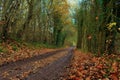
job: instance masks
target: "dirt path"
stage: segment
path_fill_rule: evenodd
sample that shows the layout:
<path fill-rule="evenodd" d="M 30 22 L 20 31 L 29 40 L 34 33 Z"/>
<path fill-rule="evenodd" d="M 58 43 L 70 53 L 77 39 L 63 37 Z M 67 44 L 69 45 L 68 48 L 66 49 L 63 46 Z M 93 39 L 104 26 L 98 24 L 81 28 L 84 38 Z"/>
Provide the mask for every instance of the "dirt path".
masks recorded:
<path fill-rule="evenodd" d="M 37 73 L 33 74 L 26 79 L 27 80 L 60 80 L 63 78 L 61 77 L 64 72 L 65 66 L 67 66 L 69 63 L 72 57 L 72 50 L 69 50 L 68 54 L 60 58 L 56 61 L 55 61 L 49 65 L 39 70 L 38 71 Z"/>
<path fill-rule="evenodd" d="M 60 71 L 61 73 L 65 65 L 66 66 L 70 60 L 72 56 L 72 49 L 74 48 L 70 48 L 68 49 L 64 49 L 51 52 L 46 53 L 41 55 L 35 56 L 31 58 L 22 60 L 21 61 L 17 61 L 13 63 L 12 62 L 3 66 L 0 67 L 0 80 L 53 80 L 53 78 L 57 78 L 60 77 Z"/>

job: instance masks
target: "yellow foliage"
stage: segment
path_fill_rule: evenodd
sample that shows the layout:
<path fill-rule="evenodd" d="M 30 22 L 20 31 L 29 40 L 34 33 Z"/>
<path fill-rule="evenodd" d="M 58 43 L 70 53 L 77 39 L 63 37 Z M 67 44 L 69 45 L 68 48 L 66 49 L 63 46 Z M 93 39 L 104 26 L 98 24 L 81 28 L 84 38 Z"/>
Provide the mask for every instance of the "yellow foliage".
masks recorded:
<path fill-rule="evenodd" d="M 116 26 L 116 22 L 112 22 L 112 23 L 107 24 L 107 29 L 110 30 L 111 30 L 113 26 Z"/>

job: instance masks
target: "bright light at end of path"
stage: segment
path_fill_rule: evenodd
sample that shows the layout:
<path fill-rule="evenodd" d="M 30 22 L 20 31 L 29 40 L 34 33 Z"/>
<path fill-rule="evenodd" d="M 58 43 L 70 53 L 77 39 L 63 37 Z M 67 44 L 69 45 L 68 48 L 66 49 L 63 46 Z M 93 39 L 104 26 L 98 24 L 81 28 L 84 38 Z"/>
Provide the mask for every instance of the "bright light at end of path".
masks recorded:
<path fill-rule="evenodd" d="M 68 0 L 68 2 L 71 6 L 75 6 L 78 5 L 79 1 L 82 1 L 80 0 Z"/>

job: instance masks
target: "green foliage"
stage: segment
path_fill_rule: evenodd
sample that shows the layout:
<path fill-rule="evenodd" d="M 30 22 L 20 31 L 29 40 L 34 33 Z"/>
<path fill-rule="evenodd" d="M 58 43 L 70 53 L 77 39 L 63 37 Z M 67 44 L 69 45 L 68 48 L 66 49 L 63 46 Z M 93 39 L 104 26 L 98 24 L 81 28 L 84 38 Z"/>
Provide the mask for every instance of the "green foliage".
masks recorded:
<path fill-rule="evenodd" d="M 15 40 L 19 42 L 19 40 L 27 42 L 39 42 L 46 45 L 50 44 L 58 46 L 61 46 L 65 39 L 63 39 L 62 34 L 65 33 L 61 30 L 67 25 L 71 24 L 69 17 L 69 6 L 67 2 L 67 0 L 32 0 L 16 1 L 13 0 L 9 1 L 1 1 L 0 5 L 2 9 L 0 11 L 0 15 L 2 15 L 2 17 L 0 17 L 1 20 L 0 21 L 6 19 L 7 23 L 6 21 L 4 25 L 3 23 L 1 29 L 3 28 L 3 30 L 0 30 L 0 33 L 4 35 L 1 36 L 4 37 L 4 41 L 7 41 L 7 39 L 11 39 Z M 16 46 L 13 46 L 14 50 L 16 50 Z M 0 25 L 1 27 L 1 23 Z"/>
<path fill-rule="evenodd" d="M 114 16 L 113 18 L 114 13 L 109 9 L 114 9 L 113 3 L 114 1 L 112 0 L 108 1 L 110 0 L 103 1 L 105 0 L 83 0 L 81 3 L 80 7 L 76 9 L 76 14 L 75 16 L 76 20 L 76 24 L 78 27 L 78 38 L 77 47 L 81 49 L 82 51 L 96 53 L 114 53 L 115 51 L 115 45 L 114 47 L 115 43 L 116 31 L 116 22 Z M 108 42 L 106 41 L 111 40 Z"/>
<path fill-rule="evenodd" d="M 12 50 L 17 51 L 18 49 L 19 48 L 15 45 L 13 45 L 12 48 Z"/>
<path fill-rule="evenodd" d="M 107 28 L 108 30 L 112 30 L 112 28 L 116 26 L 116 22 L 111 23 L 107 24 Z"/>
<path fill-rule="evenodd" d="M 26 45 L 27 47 L 32 48 L 57 48 L 57 46 L 48 44 L 44 44 L 40 42 L 30 42 L 28 43 L 27 41 Z"/>
<path fill-rule="evenodd" d="M 0 52 L 3 52 L 3 49 L 0 45 Z"/>
<path fill-rule="evenodd" d="M 8 49 L 6 47 L 0 46 L 0 53 L 8 53 Z"/>

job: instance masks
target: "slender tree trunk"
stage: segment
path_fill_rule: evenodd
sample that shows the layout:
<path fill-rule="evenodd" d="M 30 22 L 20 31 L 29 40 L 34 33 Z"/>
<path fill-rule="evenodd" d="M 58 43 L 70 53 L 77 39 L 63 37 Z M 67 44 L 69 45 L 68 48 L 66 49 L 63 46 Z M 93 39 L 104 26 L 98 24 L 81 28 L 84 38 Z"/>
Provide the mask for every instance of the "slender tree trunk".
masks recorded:
<path fill-rule="evenodd" d="M 28 35 L 26 30 L 28 29 L 26 28 L 29 28 L 30 21 L 32 20 L 33 14 L 33 6 L 34 0 L 29 0 L 31 1 L 27 0 L 28 6 L 29 4 L 28 12 L 28 16 L 24 24 L 23 25 L 23 37 L 22 35 L 23 39 L 24 40 L 28 39 L 26 38 Z"/>

